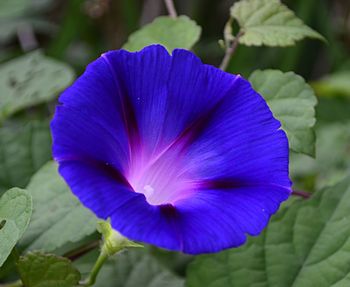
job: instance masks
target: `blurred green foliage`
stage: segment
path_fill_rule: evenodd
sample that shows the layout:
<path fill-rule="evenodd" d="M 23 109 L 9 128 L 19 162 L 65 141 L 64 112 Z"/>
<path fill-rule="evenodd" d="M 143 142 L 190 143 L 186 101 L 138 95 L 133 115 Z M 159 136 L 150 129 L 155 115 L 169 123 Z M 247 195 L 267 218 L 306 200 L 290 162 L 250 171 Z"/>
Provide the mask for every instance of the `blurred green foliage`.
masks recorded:
<path fill-rule="evenodd" d="M 57 102 L 58 93 L 73 79 L 72 68 L 76 75 L 80 75 L 88 63 L 107 50 L 122 48 L 131 34 L 145 33 L 139 29 L 152 22 L 156 17 L 167 14 L 163 0 L 0 0 L 0 81 L 6 88 L 0 96 L 0 195 L 12 186 L 27 187 L 33 194 L 34 202 L 41 202 L 40 208 L 34 209 L 32 221 L 19 246 L 23 250 L 33 245 L 60 255 L 78 246 L 77 241 L 97 238 L 94 232 L 93 221 L 71 197 L 66 186 L 62 187 L 53 163 L 43 164 L 51 160 L 49 122 Z M 350 0 L 284 0 L 285 4 L 306 24 L 325 37 L 327 44 L 320 41 L 304 40 L 289 48 L 251 47 L 240 45 L 226 71 L 240 74 L 247 78 L 256 70 L 278 69 L 284 72 L 292 71 L 302 76 L 315 90 L 318 103 L 316 107 L 316 145 L 315 158 L 305 155 L 292 153 L 290 165 L 291 177 L 295 188 L 311 192 L 337 182 L 350 172 Z M 136 252 L 122 254 L 123 264 L 116 257 L 109 260 L 96 286 L 113 286 L 105 283 L 112 278 L 125 281 L 127 286 L 183 286 L 187 266 L 193 257 L 147 247 L 145 257 Z M 201 37 L 192 49 L 203 61 L 218 67 L 225 53 L 219 43 L 234 0 L 176 0 L 175 4 L 179 15 L 186 15 L 201 27 Z M 44 87 L 44 94 L 37 94 L 37 86 L 27 87 L 22 96 L 25 102 L 13 100 L 13 94 L 17 95 L 18 79 L 26 86 L 26 78 L 34 73 Z M 0 271 L 0 282 L 16 279 L 14 257 L 10 257 Z M 94 263 L 97 255 L 95 250 L 74 263 L 84 276 Z M 44 66 L 23 63 L 35 55 L 43 59 Z M 31 260 L 30 256 L 22 259 L 21 273 L 29 274 L 27 267 Z M 62 202 L 52 200 L 59 188 L 64 189 Z M 199 28 L 192 22 L 193 30 L 187 31 L 191 37 L 199 37 Z M 313 141 L 303 146 L 305 153 L 313 154 Z M 296 114 L 298 118 L 309 117 L 313 124 L 314 116 L 312 110 L 310 115 Z M 62 259 L 51 255 L 46 258 L 56 264 Z M 85 228 L 74 234 L 70 232 L 85 223 Z M 232 27 L 234 34 L 240 29 L 235 21 Z M 35 182 L 39 176 L 47 185 L 40 185 Z M 146 44 L 147 38 L 144 43 L 129 42 L 128 46 Z M 302 103 L 294 99 L 293 106 L 302 107 Z M 348 190 L 339 188 L 339 193 L 349 194 Z M 196 41 L 184 43 L 189 49 Z M 56 81 L 57 70 L 64 75 Z M 302 207 L 293 207 L 292 212 L 297 209 L 309 210 Z M 323 202 L 324 198 L 318 198 L 314 202 Z M 77 272 L 68 264 L 73 275 Z M 28 283 L 37 280 L 28 278 Z M 32 50 L 41 49 L 40 54 Z M 46 213 L 47 217 L 43 217 L 40 213 Z M 313 100 L 308 106 L 314 106 Z M 74 282 L 79 279 L 74 275 Z M 41 74 L 37 75 L 38 68 Z"/>

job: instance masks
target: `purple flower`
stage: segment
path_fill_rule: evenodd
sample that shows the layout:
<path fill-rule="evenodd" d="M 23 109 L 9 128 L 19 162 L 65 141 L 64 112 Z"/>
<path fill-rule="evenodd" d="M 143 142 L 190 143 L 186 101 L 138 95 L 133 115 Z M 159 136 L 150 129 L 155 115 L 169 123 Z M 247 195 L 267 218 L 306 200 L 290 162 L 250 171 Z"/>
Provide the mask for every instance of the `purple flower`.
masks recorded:
<path fill-rule="evenodd" d="M 289 196 L 291 183 L 288 177 L 288 144 L 286 136 L 261 96 L 254 91 L 247 80 L 204 64 L 189 51 L 176 49 L 171 56 L 162 46 L 153 45 L 133 54 L 123 50 L 107 52 L 88 66 L 84 74 L 62 94 L 51 125 L 53 137 L 53 155 L 59 166 L 59 171 L 79 200 L 99 217 L 104 219 L 111 218 L 111 226 L 130 239 L 146 242 L 165 248 L 192 254 L 214 252 L 244 244 L 247 235 L 258 235 L 268 223 L 270 217 Z"/>

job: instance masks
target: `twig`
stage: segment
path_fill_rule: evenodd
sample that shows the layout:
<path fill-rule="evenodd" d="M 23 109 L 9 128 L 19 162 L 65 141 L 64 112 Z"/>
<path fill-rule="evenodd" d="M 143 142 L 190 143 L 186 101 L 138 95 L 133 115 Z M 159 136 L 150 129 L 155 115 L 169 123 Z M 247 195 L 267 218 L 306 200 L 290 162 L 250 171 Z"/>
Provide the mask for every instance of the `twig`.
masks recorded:
<path fill-rule="evenodd" d="M 226 70 L 229 63 L 239 43 L 239 39 L 243 34 L 244 33 L 240 31 L 237 35 L 231 42 L 230 44 L 226 44 L 225 56 L 224 57 L 220 66 L 220 69 L 224 71 Z"/>
<path fill-rule="evenodd" d="M 298 196 L 300 197 L 304 197 L 302 198 L 307 199 L 311 197 L 311 193 L 303 191 L 293 190 L 292 195 Z"/>
<path fill-rule="evenodd" d="M 91 242 L 86 244 L 82 246 L 77 249 L 71 251 L 65 254 L 64 257 L 66 257 L 72 261 L 73 261 L 79 258 L 96 248 L 100 245 L 100 241 L 98 240 Z"/>
<path fill-rule="evenodd" d="M 170 16 L 170 17 L 175 18 L 177 17 L 177 13 L 174 5 L 173 0 L 165 0 L 165 4 L 167 8 L 168 12 Z"/>

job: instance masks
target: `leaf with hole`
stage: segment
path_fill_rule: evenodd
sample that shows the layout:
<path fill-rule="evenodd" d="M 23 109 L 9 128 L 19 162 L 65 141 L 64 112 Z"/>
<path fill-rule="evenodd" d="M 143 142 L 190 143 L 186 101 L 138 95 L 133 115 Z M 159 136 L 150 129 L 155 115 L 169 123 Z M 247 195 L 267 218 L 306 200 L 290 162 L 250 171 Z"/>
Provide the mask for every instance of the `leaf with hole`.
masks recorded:
<path fill-rule="evenodd" d="M 55 99 L 59 92 L 68 86 L 74 80 L 74 74 L 71 68 L 67 65 L 44 56 L 41 52 L 35 51 L 5 63 L 0 66 L 0 122 L 19 110 L 23 109 L 45 102 Z"/>
<path fill-rule="evenodd" d="M 278 0 L 241 0 L 233 5 L 231 9 L 231 17 L 237 20 L 240 27 L 240 31 L 244 34 L 239 39 L 240 43 L 250 46 L 259 46 L 263 45 L 272 46 L 288 46 L 293 45 L 298 41 L 306 37 L 324 40 L 324 38 L 318 33 L 304 24 L 295 14 Z"/>
<path fill-rule="evenodd" d="M 32 212 L 32 199 L 29 193 L 22 189 L 16 188 L 12 188 L 5 193 L 0 199 L 0 266 L 2 266 L 5 261 L 18 241 L 22 236 L 28 225 Z"/>
<path fill-rule="evenodd" d="M 51 254 L 44 254 L 40 252 L 36 252 L 34 253 L 30 253 L 25 256 L 20 257 L 18 264 L 18 268 L 22 282 L 27 287 L 70 287 L 77 286 L 81 277 L 79 272 L 71 263 L 68 259 Z"/>
<path fill-rule="evenodd" d="M 328 187 L 314 194 L 310 200 L 298 200 L 275 215 L 262 236 L 252 239 L 243 247 L 222 252 L 218 254 L 199 256 L 189 268 L 187 286 L 191 287 L 204 286 L 210 287 L 257 286 L 282 287 L 280 286 L 303 287 L 315 286 L 319 287 L 340 286 L 349 286 L 350 281 L 350 177 L 332 187 Z"/>
<path fill-rule="evenodd" d="M 21 242 L 21 245 L 27 247 L 27 250 L 34 250 L 39 249 L 48 252 L 53 251 L 67 243 L 77 242 L 96 231 L 97 219 L 89 210 L 82 206 L 72 193 L 64 181 L 57 172 L 57 163 L 50 161 L 41 168 L 32 178 L 27 188 L 33 197 L 34 207 L 32 218 L 30 225 Z"/>
<path fill-rule="evenodd" d="M 313 128 L 316 122 L 315 113 L 315 107 L 317 100 L 311 87 L 305 82 L 303 78 L 292 72 L 284 73 L 278 70 L 257 70 L 249 78 L 249 80 L 256 91 L 262 95 L 276 118 L 281 121 L 283 130 L 287 133 L 290 147 L 293 151 L 314 156 L 315 152 L 315 136 Z"/>
<path fill-rule="evenodd" d="M 131 51 L 136 51 L 141 49 L 146 46 L 153 44 L 160 44 L 166 47 L 170 53 L 173 49 L 178 48 L 191 49 L 194 44 L 199 40 L 201 29 L 194 21 L 185 16 L 180 16 L 175 19 L 167 16 L 162 16 L 157 18 L 151 23 L 143 27 L 139 30 L 131 34 L 127 42 L 123 47 L 125 49 Z"/>

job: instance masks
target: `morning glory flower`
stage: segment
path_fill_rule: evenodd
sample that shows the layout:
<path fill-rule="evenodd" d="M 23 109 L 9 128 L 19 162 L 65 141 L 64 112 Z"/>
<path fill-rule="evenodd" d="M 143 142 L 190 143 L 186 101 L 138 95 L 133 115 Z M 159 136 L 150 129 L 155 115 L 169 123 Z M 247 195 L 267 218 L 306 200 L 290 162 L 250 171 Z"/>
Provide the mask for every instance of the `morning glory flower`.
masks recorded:
<path fill-rule="evenodd" d="M 291 183 L 288 176 L 288 142 L 285 134 L 280 128 L 280 122 L 275 119 L 263 98 L 253 90 L 249 82 L 238 75 L 233 75 L 203 63 L 191 52 L 177 48 L 171 55 L 161 45 L 153 45 L 133 53 L 121 50 L 107 52 L 88 66 L 84 74 L 61 95 L 51 127 L 53 138 L 53 155 L 59 166 L 59 171 L 79 200 L 100 218 L 105 219 L 110 218 L 112 227 L 130 239 L 145 242 L 164 248 L 191 254 L 208 253 L 242 245 L 246 240 L 247 235 L 257 236 L 268 223 L 270 216 L 278 210 L 280 203 L 288 198 L 291 192 Z"/>

